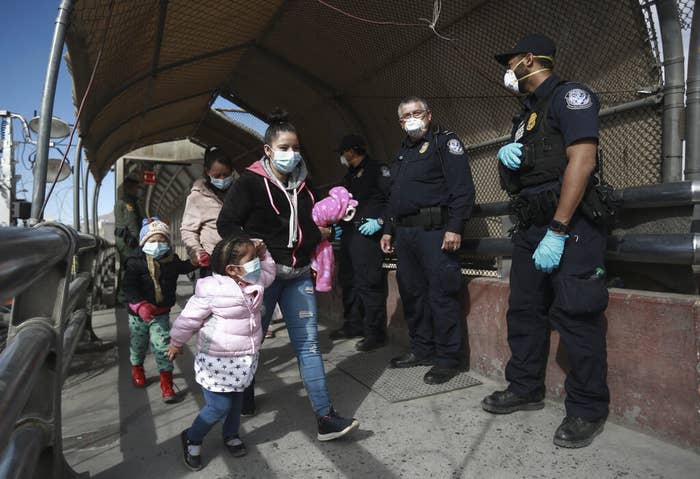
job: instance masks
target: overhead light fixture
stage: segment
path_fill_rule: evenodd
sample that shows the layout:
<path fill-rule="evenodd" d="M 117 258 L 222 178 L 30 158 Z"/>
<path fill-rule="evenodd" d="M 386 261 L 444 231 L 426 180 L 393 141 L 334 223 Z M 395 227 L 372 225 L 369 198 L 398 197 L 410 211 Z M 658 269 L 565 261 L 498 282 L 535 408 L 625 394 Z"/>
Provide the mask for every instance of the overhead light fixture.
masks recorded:
<path fill-rule="evenodd" d="M 51 126 L 50 130 L 49 137 L 55 139 L 60 139 L 64 138 L 68 136 L 70 132 L 70 125 L 66 122 L 56 117 L 52 117 L 51 122 Z M 29 127 L 34 133 L 39 134 L 39 127 L 40 117 L 36 116 L 27 123 Z"/>
<path fill-rule="evenodd" d="M 47 183 L 60 182 L 66 179 L 70 176 L 71 172 L 71 168 L 67 161 L 65 162 L 61 159 L 53 158 L 48 159 L 47 172 Z"/>

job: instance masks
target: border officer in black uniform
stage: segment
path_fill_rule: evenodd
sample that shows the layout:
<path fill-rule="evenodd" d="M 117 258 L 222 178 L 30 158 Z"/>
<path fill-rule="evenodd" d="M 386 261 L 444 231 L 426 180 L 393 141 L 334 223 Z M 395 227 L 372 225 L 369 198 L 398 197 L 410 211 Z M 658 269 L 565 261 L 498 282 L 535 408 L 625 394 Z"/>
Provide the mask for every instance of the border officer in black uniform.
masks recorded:
<path fill-rule="evenodd" d="M 515 119 L 511 142 L 500 149 L 498 154 L 501 183 L 512 198 L 511 209 L 517 220 L 511 270 L 509 308 L 507 315 L 509 345 L 512 356 L 506 368 L 507 390 L 493 393 L 482 401 L 483 409 L 493 413 L 509 413 L 519 410 L 542 409 L 545 389 L 544 376 L 549 348 L 550 324 L 557 330 L 567 351 L 570 370 L 566 379 L 566 417 L 554 434 L 554 444 L 565 447 L 586 447 L 601 430 L 608 412 L 609 393 L 606 381 L 607 370 L 605 329 L 603 315 L 608 299 L 603 266 L 606 241 L 606 229 L 592 220 L 597 216 L 588 214 L 596 192 L 597 149 L 599 132 L 598 99 L 588 88 L 580 84 L 563 81 L 552 73 L 555 51 L 554 41 L 541 35 L 529 35 L 520 40 L 512 50 L 495 56 L 508 69 L 503 83 L 513 91 L 527 94 L 521 114 Z"/>
<path fill-rule="evenodd" d="M 139 179 L 129 176 L 124 179 L 122 196 L 115 206 L 115 243 L 120 259 L 120 267 L 117 296 L 117 300 L 120 304 L 125 301 L 123 291 L 123 287 L 125 267 L 125 261 L 132 254 L 139 244 L 138 238 L 143 218 L 138 203 L 138 194 L 140 187 Z"/>
<path fill-rule="evenodd" d="M 455 133 L 431 127 L 432 115 L 426 101 L 417 97 L 410 97 L 400 102 L 398 109 L 399 122 L 407 134 L 391 170 L 392 185 L 386 222 L 381 242 L 384 253 L 393 253 L 392 241 L 395 235 L 398 260 L 397 279 L 411 341 L 411 353 L 392 359 L 391 365 L 398 368 L 422 365 L 434 365 L 424 378 L 427 384 L 438 384 L 446 382 L 458 372 L 461 364 L 463 319 L 459 297 L 460 290 L 463 284 L 457 252 L 461 244 L 461 236 L 474 204 L 474 189 L 469 162 L 462 143 Z"/>
<path fill-rule="evenodd" d="M 343 289 L 343 301 L 345 309 L 345 322 L 342 328 L 331 333 L 329 338 L 336 339 L 364 336 L 355 346 L 358 351 L 368 351 L 376 349 L 385 344 L 386 312 L 386 275 L 382 268 L 384 255 L 379 245 L 390 187 L 390 173 L 387 166 L 379 164 L 368 156 L 363 138 L 352 134 L 343 137 L 337 150 L 341 154 L 340 162 L 349 169 L 341 185 L 347 189 L 359 203 L 353 221 L 341 223 L 343 230 L 341 248 L 339 278 Z"/>

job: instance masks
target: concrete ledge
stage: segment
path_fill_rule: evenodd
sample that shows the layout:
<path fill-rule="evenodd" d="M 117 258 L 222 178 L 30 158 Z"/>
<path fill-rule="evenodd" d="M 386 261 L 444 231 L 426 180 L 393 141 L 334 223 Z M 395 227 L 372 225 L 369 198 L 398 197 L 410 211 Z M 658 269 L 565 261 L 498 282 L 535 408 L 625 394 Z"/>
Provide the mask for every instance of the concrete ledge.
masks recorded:
<path fill-rule="evenodd" d="M 700 448 L 700 296 L 664 294 L 632 290 L 611 289 L 609 306 L 606 312 L 608 324 L 608 379 L 611 392 L 611 420 L 693 448 Z M 469 367 L 485 375 L 503 380 L 505 366 L 510 356 L 507 340 L 506 314 L 509 288 L 508 281 L 478 278 L 467 282 L 463 303 L 468 334 Z M 557 333 L 553 331 L 546 380 L 548 397 L 563 399 L 567 355 Z M 389 291 L 387 305 L 392 342 L 407 344 L 407 335 L 395 279 L 395 271 L 389 273 Z M 318 295 L 320 309 L 325 317 L 340 322 L 342 318 L 342 302 L 337 288 L 333 293 Z"/>

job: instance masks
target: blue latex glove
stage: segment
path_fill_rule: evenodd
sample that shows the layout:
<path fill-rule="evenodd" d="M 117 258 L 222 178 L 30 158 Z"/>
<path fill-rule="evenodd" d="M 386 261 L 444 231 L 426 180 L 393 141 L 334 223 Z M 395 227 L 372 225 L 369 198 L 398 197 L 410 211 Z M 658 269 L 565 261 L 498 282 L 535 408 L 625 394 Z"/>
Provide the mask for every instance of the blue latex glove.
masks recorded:
<path fill-rule="evenodd" d="M 521 151 L 522 144 L 517 142 L 505 145 L 499 149 L 497 156 L 500 162 L 506 167 L 512 170 L 517 170 L 520 166 L 521 162 L 522 150 Z"/>
<path fill-rule="evenodd" d="M 550 273 L 559 266 L 566 239 L 570 236 L 555 233 L 548 229 L 546 234 L 539 244 L 532 257 L 535 263 L 535 269 Z"/>
<path fill-rule="evenodd" d="M 334 236 L 332 240 L 333 241 L 338 241 L 341 239 L 343 231 L 341 227 L 337 224 L 332 226 L 334 232 Z"/>
<path fill-rule="evenodd" d="M 366 236 L 370 236 L 375 234 L 382 228 L 377 219 L 372 218 L 368 218 L 359 228 L 360 233 Z"/>

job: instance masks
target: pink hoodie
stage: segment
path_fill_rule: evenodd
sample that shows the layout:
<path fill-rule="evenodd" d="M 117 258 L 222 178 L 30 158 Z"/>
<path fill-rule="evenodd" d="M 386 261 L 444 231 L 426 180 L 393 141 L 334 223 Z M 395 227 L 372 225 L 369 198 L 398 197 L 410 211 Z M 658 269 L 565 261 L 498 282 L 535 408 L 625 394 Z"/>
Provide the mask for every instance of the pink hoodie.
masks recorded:
<path fill-rule="evenodd" d="M 233 278 L 215 273 L 211 276 L 200 279 L 196 283 L 195 295 L 190 298 L 185 307 L 174 322 L 170 331 L 171 344 L 179 348 L 186 343 L 195 332 L 199 331 L 198 345 L 199 351 L 209 355 L 221 357 L 251 355 L 258 352 L 262 341 L 261 318 L 260 312 L 262 305 L 264 289 L 272 283 L 275 277 L 275 264 L 268 252 L 261 264 L 261 275 L 257 284 L 251 284 L 241 287 Z"/>

